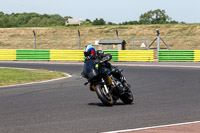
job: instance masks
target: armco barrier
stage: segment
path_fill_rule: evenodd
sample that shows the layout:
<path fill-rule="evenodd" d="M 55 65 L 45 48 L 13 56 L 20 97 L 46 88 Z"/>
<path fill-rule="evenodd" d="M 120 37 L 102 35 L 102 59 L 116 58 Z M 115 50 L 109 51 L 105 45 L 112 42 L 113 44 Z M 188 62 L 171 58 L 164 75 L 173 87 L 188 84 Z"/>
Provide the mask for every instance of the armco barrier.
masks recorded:
<path fill-rule="evenodd" d="M 84 55 L 83 50 L 0 50 L 0 60 L 42 60 L 61 61 L 84 61 Z M 135 51 L 127 50 L 120 50 L 122 51 L 114 50 L 104 50 L 104 52 L 112 55 L 112 61 L 153 61 L 154 54 L 153 50 L 133 50 Z"/>
<path fill-rule="evenodd" d="M 16 60 L 50 60 L 50 54 L 49 50 L 16 50 Z"/>
<path fill-rule="evenodd" d="M 196 62 L 200 61 L 200 50 L 194 50 L 194 61 Z"/>
<path fill-rule="evenodd" d="M 154 51 L 152 50 L 121 50 L 119 51 L 118 52 L 118 61 L 134 61 L 145 62 L 149 62 L 154 61 Z"/>
<path fill-rule="evenodd" d="M 190 62 L 192 61 L 193 63 L 194 59 L 194 50 L 160 50 L 159 53 L 159 61 L 168 61 L 172 62 L 170 61 L 181 62 L 179 61 L 186 62 Z M 196 52 L 198 56 L 198 54 L 200 52 Z M 198 59 L 200 58 L 196 57 L 198 61 Z"/>
<path fill-rule="evenodd" d="M 53 61 L 84 61 L 84 55 L 83 50 L 50 50 L 50 60 Z"/>
<path fill-rule="evenodd" d="M 0 52 L 0 60 L 42 60 L 61 61 L 84 61 L 84 57 L 83 50 L 13 50 L 1 49 Z M 115 50 L 104 50 L 105 53 L 111 54 L 113 58 L 112 59 L 111 61 L 146 61 L 144 62 L 154 61 L 154 51 L 152 50 L 119 50 L 121 51 Z M 173 61 L 178 62 L 184 62 L 186 61 L 191 62 L 195 61 L 196 62 L 200 62 L 200 50 L 160 50 L 159 53 L 159 57 L 158 61 L 169 61 L 169 62 Z"/>
<path fill-rule="evenodd" d="M 83 50 L 13 50 L 1 49 L 0 52 L 0 60 L 42 60 L 61 61 L 84 61 L 84 57 Z M 104 50 L 105 53 L 111 54 L 113 58 L 112 59 L 111 61 L 146 61 L 144 62 L 154 61 L 154 51 L 152 50 L 119 50 L 121 51 L 115 50 Z M 181 61 L 200 62 L 200 50 L 160 50 L 159 53 L 159 57 L 158 61 L 174 61 L 179 62 Z"/>
<path fill-rule="evenodd" d="M 0 51 L 0 60 L 16 60 L 16 50 L 8 50 L 4 49 L 6 50 L 3 49 L 1 50 Z"/>

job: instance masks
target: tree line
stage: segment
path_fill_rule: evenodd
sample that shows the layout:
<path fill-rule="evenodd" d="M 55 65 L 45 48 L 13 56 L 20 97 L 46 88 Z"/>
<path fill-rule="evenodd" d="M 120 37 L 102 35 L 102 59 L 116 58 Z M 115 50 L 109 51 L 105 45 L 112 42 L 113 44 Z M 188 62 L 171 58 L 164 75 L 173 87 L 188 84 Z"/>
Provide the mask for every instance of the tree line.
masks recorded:
<path fill-rule="evenodd" d="M 63 17 L 57 14 L 52 15 L 44 14 L 43 15 L 36 13 L 19 13 L 5 14 L 2 12 L 0 12 L 0 27 L 39 27 L 56 26 L 63 26 L 68 18 L 73 18 L 69 16 Z"/>
<path fill-rule="evenodd" d="M 0 26 L 1 28 L 8 27 L 41 27 L 60 26 L 64 26 L 66 21 L 70 18 L 72 18 L 71 16 L 67 16 L 63 17 L 58 14 L 50 15 L 46 14 L 30 13 L 19 13 L 5 14 L 2 12 L 0 12 Z M 120 23 L 118 24 L 121 25 L 132 25 L 151 24 L 178 24 L 179 22 L 171 19 L 166 13 L 165 10 L 162 10 L 158 9 L 156 10 L 151 10 L 145 13 L 140 16 L 139 21 L 128 21 Z M 111 22 L 107 22 L 102 18 L 96 18 L 96 19 L 92 21 L 88 19 L 85 20 L 83 24 L 84 25 L 88 26 L 91 25 L 118 25 L 115 23 Z M 185 22 L 180 22 L 182 23 L 184 23 Z"/>

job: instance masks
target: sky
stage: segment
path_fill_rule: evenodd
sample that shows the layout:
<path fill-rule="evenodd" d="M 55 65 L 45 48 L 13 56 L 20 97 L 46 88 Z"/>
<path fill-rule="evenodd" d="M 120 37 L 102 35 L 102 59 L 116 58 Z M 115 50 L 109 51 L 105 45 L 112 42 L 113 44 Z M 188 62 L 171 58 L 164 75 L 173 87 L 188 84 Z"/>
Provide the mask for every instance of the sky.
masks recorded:
<path fill-rule="evenodd" d="M 15 13 L 21 13 L 26 12 L 28 13 L 33 12 L 41 14 L 58 14 L 62 16 L 71 16 L 74 18 L 90 19 L 92 21 L 97 18 L 103 18 L 106 22 L 110 22 L 119 23 L 127 21 L 138 21 L 141 14 L 143 14 L 151 10 L 161 9 L 166 11 L 166 14 L 174 20 L 181 22 L 192 23 L 200 23 L 200 0 L 0 0 L 0 11 L 8 14 Z"/>

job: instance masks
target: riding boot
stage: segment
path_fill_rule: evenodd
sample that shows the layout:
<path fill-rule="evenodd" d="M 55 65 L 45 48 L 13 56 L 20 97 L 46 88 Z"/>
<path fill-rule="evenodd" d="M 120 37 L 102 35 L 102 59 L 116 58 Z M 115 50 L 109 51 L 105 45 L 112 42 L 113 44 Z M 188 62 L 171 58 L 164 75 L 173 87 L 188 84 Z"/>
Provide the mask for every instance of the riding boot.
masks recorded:
<path fill-rule="evenodd" d="M 118 80 L 117 82 L 117 86 L 116 89 L 119 94 L 122 95 L 124 92 L 124 88 L 126 87 L 123 87 L 122 82 L 121 84 Z"/>
<path fill-rule="evenodd" d="M 95 91 L 94 85 L 91 85 L 90 83 L 90 87 L 89 87 L 91 91 Z"/>
<path fill-rule="evenodd" d="M 131 84 L 128 84 L 124 76 L 120 73 L 120 80 L 123 85 L 124 86 L 123 91 L 127 92 L 130 91 L 131 86 L 129 85 Z"/>

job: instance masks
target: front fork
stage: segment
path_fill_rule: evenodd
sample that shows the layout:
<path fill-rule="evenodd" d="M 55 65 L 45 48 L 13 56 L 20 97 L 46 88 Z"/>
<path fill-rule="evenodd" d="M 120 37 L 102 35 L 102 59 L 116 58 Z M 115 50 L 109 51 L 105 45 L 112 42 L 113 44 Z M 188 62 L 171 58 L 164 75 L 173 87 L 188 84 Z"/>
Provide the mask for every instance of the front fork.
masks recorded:
<path fill-rule="evenodd" d="M 109 76 L 108 76 L 104 78 L 100 79 L 102 80 L 102 83 L 105 89 L 105 93 L 108 94 L 108 93 L 112 93 L 114 87 L 112 87 L 116 85 L 115 84 L 113 81 L 114 81 L 112 77 L 112 75 L 111 75 Z M 109 85 L 110 88 L 108 88 Z"/>
<path fill-rule="evenodd" d="M 104 91 L 107 95 L 109 92 L 109 87 L 108 89 L 107 85 L 111 85 L 112 83 L 112 79 L 108 76 L 105 81 L 104 78 L 101 78 L 101 80 L 100 85 L 104 86 L 105 90 L 104 88 Z M 90 88 L 92 91 L 96 91 L 95 85 L 94 84 L 90 86 Z M 83 84 L 86 85 L 89 83 L 92 84 L 90 82 L 86 82 L 86 83 Z"/>
<path fill-rule="evenodd" d="M 109 94 L 109 91 L 107 86 L 103 78 L 102 79 L 102 83 L 104 83 L 105 93 L 108 94 Z"/>
<path fill-rule="evenodd" d="M 105 93 L 108 94 L 112 92 L 114 87 L 116 87 L 118 85 L 114 79 L 115 78 L 111 75 L 109 76 L 108 76 L 104 79 L 105 78 L 101 78 L 101 83 L 100 84 L 104 86 L 105 89 L 104 90 Z M 95 91 L 96 91 L 95 85 L 91 85 L 92 90 Z M 106 86 L 110 86 L 111 88 L 110 89 Z"/>

